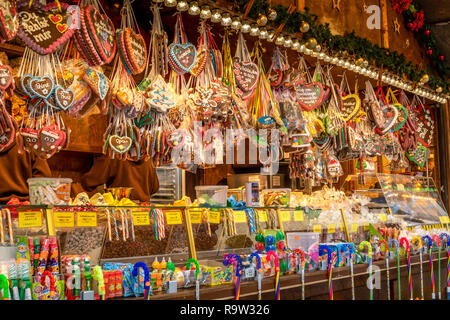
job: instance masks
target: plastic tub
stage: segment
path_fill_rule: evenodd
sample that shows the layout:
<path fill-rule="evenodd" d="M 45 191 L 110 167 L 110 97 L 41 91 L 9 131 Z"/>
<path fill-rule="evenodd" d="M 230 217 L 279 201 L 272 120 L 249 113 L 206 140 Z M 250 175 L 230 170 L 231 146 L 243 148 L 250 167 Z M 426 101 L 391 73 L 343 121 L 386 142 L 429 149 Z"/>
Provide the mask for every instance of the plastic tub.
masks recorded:
<path fill-rule="evenodd" d="M 290 195 L 291 189 L 287 188 L 279 188 L 275 189 L 265 189 L 262 191 L 262 195 L 260 199 L 261 206 L 282 206 L 288 207 L 290 204 Z"/>
<path fill-rule="evenodd" d="M 227 205 L 227 196 L 228 186 L 216 185 L 209 186 L 195 186 L 197 199 L 198 199 L 200 204 L 207 204 L 211 206 L 226 207 Z"/>
<path fill-rule="evenodd" d="M 72 179 L 68 178 L 31 178 L 27 180 L 29 186 L 30 202 L 31 205 L 51 204 L 60 205 L 67 205 L 70 200 L 70 195 Z"/>

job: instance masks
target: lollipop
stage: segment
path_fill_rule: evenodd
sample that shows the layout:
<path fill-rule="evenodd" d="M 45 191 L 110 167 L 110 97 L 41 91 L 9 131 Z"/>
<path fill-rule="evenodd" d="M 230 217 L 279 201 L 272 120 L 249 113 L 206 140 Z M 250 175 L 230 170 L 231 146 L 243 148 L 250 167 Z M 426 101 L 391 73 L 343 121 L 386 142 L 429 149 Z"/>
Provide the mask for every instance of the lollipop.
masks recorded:
<path fill-rule="evenodd" d="M 446 233 L 442 233 L 440 236 L 442 243 L 447 249 L 447 300 L 450 300 L 450 248 L 449 246 L 450 242 L 450 238 L 448 234 Z M 444 239 L 445 237 L 445 241 L 444 243 Z"/>
<path fill-rule="evenodd" d="M 433 242 L 430 236 L 427 235 L 427 236 L 422 237 L 423 243 L 425 242 L 425 244 L 428 248 L 429 249 L 430 263 L 430 270 L 431 282 L 432 298 L 434 301 L 435 297 L 435 285 L 434 281 L 433 262 L 433 257 L 432 259 L 433 251 Z"/>
<path fill-rule="evenodd" d="M 301 277 L 302 285 L 302 300 L 305 300 L 304 280 L 304 273 L 305 257 L 305 253 L 300 249 L 295 249 L 293 252 L 294 255 L 297 260 L 297 254 L 299 254 L 301 263 L 300 266 Z"/>
<path fill-rule="evenodd" d="M 240 288 L 242 265 L 242 260 L 240 256 L 236 254 L 226 254 L 224 257 L 223 263 L 226 267 L 234 262 L 236 262 L 236 285 L 235 296 L 235 300 L 239 300 L 240 292 Z"/>
<path fill-rule="evenodd" d="M 362 241 L 359 245 L 359 250 L 363 250 L 365 246 L 366 247 L 367 247 L 369 258 L 368 262 L 369 268 L 369 272 L 370 290 L 370 300 L 373 300 L 373 289 L 372 270 L 372 248 L 371 244 L 367 241 Z"/>
<path fill-rule="evenodd" d="M 399 246 L 399 242 L 395 239 L 391 239 L 389 242 L 389 247 L 393 247 L 393 244 L 395 244 L 395 254 L 397 258 L 397 273 L 398 291 L 398 299 L 401 300 L 401 290 L 400 273 L 401 275 L 400 268 L 400 263 Z"/>
<path fill-rule="evenodd" d="M 194 264 L 195 266 L 195 272 L 196 290 L 196 300 L 199 300 L 199 282 L 198 278 L 200 270 L 199 264 L 197 260 L 192 258 L 187 260 L 186 267 L 187 270 L 190 270 L 191 264 Z"/>
<path fill-rule="evenodd" d="M 270 261 L 272 256 L 274 259 L 276 275 L 275 288 L 276 286 L 276 300 L 280 300 L 280 271 L 279 260 L 277 254 L 272 250 L 271 250 L 267 252 L 267 260 Z"/>
<path fill-rule="evenodd" d="M 438 253 L 438 299 L 441 300 L 441 274 L 440 270 L 441 260 L 440 256 L 441 250 L 441 241 L 439 236 L 437 235 L 433 235 L 432 237 L 432 241 L 437 243 Z"/>
<path fill-rule="evenodd" d="M 329 295 L 329 300 L 334 300 L 333 290 L 332 277 L 332 270 L 334 262 L 332 257 L 332 253 L 330 247 L 328 246 L 324 246 L 323 249 L 327 254 L 328 273 L 328 277 Z"/>
<path fill-rule="evenodd" d="M 148 266 L 145 263 L 141 262 L 137 262 L 134 266 L 132 271 L 132 275 L 133 277 L 137 277 L 138 275 L 138 269 L 141 268 L 144 270 L 144 300 L 149 300 L 150 292 L 150 279 Z"/>
<path fill-rule="evenodd" d="M 56 290 L 55 287 L 55 279 L 53 275 L 50 271 L 47 270 L 42 273 L 41 280 L 40 282 L 43 287 L 46 285 L 46 278 L 48 277 L 50 281 L 49 285 L 50 295 L 50 300 L 54 300 Z"/>
<path fill-rule="evenodd" d="M 378 246 L 380 249 L 381 256 L 384 256 L 385 258 L 386 267 L 387 275 L 387 287 L 388 293 L 387 295 L 389 301 L 390 299 L 390 290 L 389 271 L 389 255 L 388 257 L 389 250 L 389 246 L 387 241 L 385 240 L 379 240 L 378 242 Z M 383 243 L 384 245 L 384 254 L 381 252 L 383 252 L 382 249 L 381 251 Z"/>
<path fill-rule="evenodd" d="M 413 300 L 412 278 L 411 275 L 411 265 L 410 246 L 408 240 L 404 237 L 400 239 L 400 245 L 405 246 L 406 251 L 407 255 L 408 263 L 408 278 L 409 286 L 410 300 Z"/>
<path fill-rule="evenodd" d="M 256 260 L 257 278 L 258 284 L 258 300 L 261 300 L 261 288 L 262 272 L 261 263 L 261 259 L 258 253 L 257 252 L 253 252 L 255 253 L 250 254 L 250 261 L 252 261 L 254 257 Z"/>
<path fill-rule="evenodd" d="M 424 297 L 424 293 L 423 276 L 423 267 L 422 248 L 422 242 L 420 238 L 416 236 L 412 239 L 411 243 L 415 246 L 417 244 L 418 249 L 419 247 L 420 268 L 421 284 L 421 298 L 423 301 Z"/>
<path fill-rule="evenodd" d="M 353 259 L 355 254 L 354 250 L 354 246 L 353 243 L 347 245 L 348 249 L 349 260 L 350 266 L 351 276 L 352 294 L 352 300 L 355 300 L 355 293 L 354 278 L 354 274 Z"/>

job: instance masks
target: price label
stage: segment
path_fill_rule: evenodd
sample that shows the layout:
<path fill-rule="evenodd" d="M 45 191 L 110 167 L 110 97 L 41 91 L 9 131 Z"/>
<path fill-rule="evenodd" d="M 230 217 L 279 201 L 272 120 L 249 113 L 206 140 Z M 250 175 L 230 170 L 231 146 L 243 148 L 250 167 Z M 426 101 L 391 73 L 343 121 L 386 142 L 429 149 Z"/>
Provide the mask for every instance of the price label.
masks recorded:
<path fill-rule="evenodd" d="M 54 226 L 57 228 L 71 228 L 75 226 L 74 216 L 75 216 L 73 212 L 55 212 L 53 213 L 54 219 Z"/>
<path fill-rule="evenodd" d="M 450 220 L 448 216 L 441 216 L 440 219 L 441 223 L 449 223 Z"/>
<path fill-rule="evenodd" d="M 302 221 L 304 220 L 303 211 L 304 210 L 295 210 L 294 213 L 294 221 Z"/>
<path fill-rule="evenodd" d="M 358 232 L 359 228 L 359 224 L 357 223 L 352 223 L 351 226 L 351 232 L 353 233 Z"/>
<path fill-rule="evenodd" d="M 265 211 L 258 211 L 257 214 L 258 214 L 258 218 L 260 222 L 267 222 L 267 215 Z"/>
<path fill-rule="evenodd" d="M 387 217 L 386 214 L 379 214 L 379 220 L 382 222 L 386 222 L 387 221 Z"/>
<path fill-rule="evenodd" d="M 328 224 L 327 229 L 328 229 L 328 233 L 331 234 L 336 232 L 336 225 L 334 224 Z"/>
<path fill-rule="evenodd" d="M 150 225 L 150 216 L 148 211 L 137 211 L 133 212 L 133 224 L 136 226 L 141 226 Z"/>
<path fill-rule="evenodd" d="M 167 222 L 168 225 L 177 225 L 182 224 L 182 219 L 181 212 L 178 210 L 171 210 L 169 211 L 165 211 Z"/>
<path fill-rule="evenodd" d="M 191 222 L 192 223 L 201 223 L 202 219 L 202 211 L 198 211 L 197 210 L 193 211 L 189 211 Z"/>
<path fill-rule="evenodd" d="M 363 229 L 364 231 L 368 231 L 369 229 L 369 223 L 364 223 L 363 225 Z"/>
<path fill-rule="evenodd" d="M 18 213 L 19 227 L 20 228 L 24 228 L 41 227 L 42 225 L 42 212 L 40 211 L 22 211 Z"/>
<path fill-rule="evenodd" d="M 280 217 L 282 222 L 287 222 L 291 221 L 291 215 L 290 211 L 282 210 L 284 211 L 280 211 Z"/>
<path fill-rule="evenodd" d="M 345 227 L 343 223 L 340 223 L 340 229 L 341 231 L 345 231 Z"/>
<path fill-rule="evenodd" d="M 321 233 L 322 231 L 322 226 L 320 225 L 313 225 L 313 232 L 317 233 Z"/>
<path fill-rule="evenodd" d="M 238 211 L 234 211 L 234 215 L 235 223 L 246 223 L 247 221 L 246 215 L 245 211 L 240 210 Z"/>
<path fill-rule="evenodd" d="M 209 221 L 211 223 L 219 224 L 220 222 L 220 212 L 218 211 L 211 211 L 207 213 L 209 214 L 208 215 Z"/>
<path fill-rule="evenodd" d="M 97 225 L 97 212 L 78 212 L 77 215 L 77 227 L 96 227 Z"/>

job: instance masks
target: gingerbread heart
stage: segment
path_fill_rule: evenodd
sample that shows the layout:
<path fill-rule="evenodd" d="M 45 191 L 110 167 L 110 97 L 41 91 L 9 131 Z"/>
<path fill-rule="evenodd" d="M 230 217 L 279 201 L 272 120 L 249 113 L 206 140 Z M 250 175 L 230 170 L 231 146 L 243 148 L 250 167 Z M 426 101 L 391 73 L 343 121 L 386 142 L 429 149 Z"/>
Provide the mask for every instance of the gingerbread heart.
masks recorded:
<path fill-rule="evenodd" d="M 54 81 L 52 77 L 48 76 L 44 76 L 40 77 L 33 77 L 29 82 L 29 86 L 31 93 L 32 93 L 37 96 L 44 99 L 48 99 L 53 92 L 54 88 Z"/>
<path fill-rule="evenodd" d="M 8 65 L 1 65 L 0 68 L 0 90 L 5 90 L 9 88 L 13 82 L 12 70 L 11 69 Z"/>
<path fill-rule="evenodd" d="M 23 148 L 24 150 L 28 151 L 37 150 L 39 145 L 39 130 L 28 128 L 22 128 L 20 131 L 20 135 L 22 136 Z"/>
<path fill-rule="evenodd" d="M 418 136 L 418 140 L 422 143 L 423 146 L 428 147 L 432 144 L 435 126 L 434 121 L 434 115 L 432 109 L 426 105 L 419 105 L 418 107 L 414 108 L 412 113 L 415 114 L 416 124 L 416 132 Z"/>
<path fill-rule="evenodd" d="M 190 71 L 191 74 L 195 77 L 197 77 L 203 70 L 206 64 L 208 58 L 208 54 L 206 50 L 204 49 L 197 51 L 197 57 L 195 65 Z"/>
<path fill-rule="evenodd" d="M 383 110 L 379 103 L 376 101 L 369 101 L 368 103 L 369 107 L 369 111 L 371 115 L 372 119 L 375 123 L 378 128 L 383 128 L 384 124 L 386 120 L 384 116 Z"/>
<path fill-rule="evenodd" d="M 147 60 L 147 49 L 145 41 L 141 34 L 137 34 L 132 28 L 126 28 L 123 35 L 125 43 L 128 58 L 132 65 L 135 72 L 134 74 L 139 74 L 143 72 L 146 66 Z"/>
<path fill-rule="evenodd" d="M 391 105 L 388 105 L 383 108 L 383 112 L 385 120 L 385 124 L 384 122 L 382 129 L 376 128 L 375 131 L 380 134 L 383 135 L 390 131 L 394 126 L 396 124 L 399 113 L 398 109 Z"/>
<path fill-rule="evenodd" d="M 4 41 L 9 41 L 15 38 L 19 27 L 19 21 L 17 15 L 17 10 L 16 5 L 14 0 L 4 0 L 0 2 L 0 34 Z"/>
<path fill-rule="evenodd" d="M 20 81 L 21 87 L 25 94 L 28 95 L 29 98 L 34 98 L 36 95 L 32 93 L 29 84 L 30 80 L 34 77 L 33 76 L 29 74 L 22 76 Z"/>
<path fill-rule="evenodd" d="M 73 105 L 75 98 L 75 94 L 73 90 L 69 88 L 66 89 L 58 85 L 55 89 L 54 92 L 55 99 L 57 104 L 61 109 L 65 111 Z"/>
<path fill-rule="evenodd" d="M 40 3 L 36 1 L 33 2 L 33 6 L 29 6 L 29 1 L 22 0 L 18 5 L 19 11 L 18 15 L 19 27 L 17 34 L 25 43 L 29 47 L 36 52 L 42 55 L 47 55 L 59 49 L 67 41 L 71 38 L 75 30 L 70 24 L 74 21 L 78 21 L 79 18 L 77 9 L 68 11 L 69 5 L 65 3 L 58 4 L 54 3 L 44 6 Z M 63 19 L 57 24 L 53 23 L 51 17 L 59 15 Z M 64 28 L 60 29 L 62 25 Z"/>
<path fill-rule="evenodd" d="M 90 36 L 95 48 L 105 64 L 110 63 L 114 57 L 116 51 L 115 30 L 114 25 L 107 15 L 103 15 L 93 6 L 90 5 L 85 8 L 84 13 L 86 19 L 85 22 Z"/>
<path fill-rule="evenodd" d="M 344 97 L 342 97 L 341 117 L 346 122 L 350 121 L 359 113 L 360 109 L 361 102 L 359 96 L 356 94 L 350 94 L 352 95 L 347 95 Z"/>
<path fill-rule="evenodd" d="M 113 135 L 109 137 L 109 144 L 112 149 L 116 152 L 120 154 L 124 153 L 129 150 L 132 144 L 132 139 L 129 137 L 121 137 L 117 135 Z"/>
<path fill-rule="evenodd" d="M 99 97 L 103 101 L 107 95 L 110 86 L 107 77 L 102 73 L 92 68 L 88 67 L 86 70 L 85 75 L 84 73 L 83 78 L 86 82 L 91 88 Z"/>
<path fill-rule="evenodd" d="M 146 101 L 152 109 L 154 109 L 158 112 L 165 113 L 173 107 L 175 106 L 175 98 L 169 86 L 161 76 L 158 76 L 154 81 L 150 87 L 150 88 L 146 93 L 147 97 Z"/>
<path fill-rule="evenodd" d="M 393 132 L 400 130 L 405 124 L 408 118 L 408 112 L 404 106 L 400 104 L 397 103 L 393 105 L 398 111 L 398 116 L 394 125 L 392 129 Z"/>
<path fill-rule="evenodd" d="M 281 85 L 283 78 L 283 71 L 279 69 L 274 69 L 269 73 L 268 78 L 269 81 L 271 86 L 275 87 L 279 87 Z M 289 83 L 289 81 L 285 81 L 288 83 Z"/>
<path fill-rule="evenodd" d="M 250 61 L 246 62 L 240 61 L 240 58 L 234 58 L 233 63 L 233 69 L 235 76 L 236 86 L 244 92 L 252 92 L 255 88 L 257 84 L 259 76 L 259 70 L 258 66 L 254 63 Z"/>
<path fill-rule="evenodd" d="M 65 132 L 61 130 L 56 126 L 52 125 L 52 126 L 42 128 L 39 134 L 40 152 L 47 153 L 53 153 L 61 149 L 65 142 L 66 136 Z"/>
<path fill-rule="evenodd" d="M 419 167 L 423 167 L 426 163 L 428 153 L 428 149 L 419 142 L 414 150 L 407 150 L 406 154 L 409 160 L 413 162 L 419 166 Z"/>
<path fill-rule="evenodd" d="M 309 83 L 304 83 L 300 84 L 295 87 L 295 97 L 298 103 L 302 109 L 306 111 L 310 111 L 318 107 L 322 104 L 325 93 L 321 84 L 317 82 L 313 82 Z"/>
<path fill-rule="evenodd" d="M 180 70 L 184 73 L 188 73 L 195 65 L 197 58 L 197 51 L 194 45 L 190 43 L 181 44 L 179 43 L 172 43 L 169 48 L 170 61 Z"/>

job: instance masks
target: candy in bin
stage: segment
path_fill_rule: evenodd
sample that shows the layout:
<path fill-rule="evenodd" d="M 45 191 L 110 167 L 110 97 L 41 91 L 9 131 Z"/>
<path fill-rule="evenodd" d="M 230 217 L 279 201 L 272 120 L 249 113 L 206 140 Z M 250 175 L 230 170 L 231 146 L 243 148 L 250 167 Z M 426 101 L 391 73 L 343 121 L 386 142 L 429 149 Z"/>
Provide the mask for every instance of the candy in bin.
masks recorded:
<path fill-rule="evenodd" d="M 252 280 L 255 278 L 256 274 L 256 266 L 250 260 L 249 256 L 243 256 L 242 259 L 242 266 L 243 270 L 242 271 L 241 280 Z"/>

